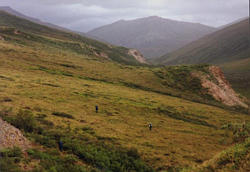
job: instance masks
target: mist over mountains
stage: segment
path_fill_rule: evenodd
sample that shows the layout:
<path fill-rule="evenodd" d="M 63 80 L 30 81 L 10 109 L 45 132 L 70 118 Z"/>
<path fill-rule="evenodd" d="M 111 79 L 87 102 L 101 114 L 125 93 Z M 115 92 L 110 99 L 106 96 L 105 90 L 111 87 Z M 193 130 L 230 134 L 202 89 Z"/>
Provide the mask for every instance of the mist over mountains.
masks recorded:
<path fill-rule="evenodd" d="M 25 15 L 15 10 L 8 6 L 0 6 L 0 11 L 4 11 L 15 16 L 20 17 L 33 22 L 38 24 L 42 25 L 56 29 L 66 31 L 70 31 L 71 33 L 71 30 L 69 29 L 67 29 L 63 27 L 57 26 L 57 25 L 45 22 L 42 21 L 36 18 L 35 18 L 28 16 Z"/>
<path fill-rule="evenodd" d="M 158 57 L 182 47 L 183 46 L 204 36 L 215 31 L 215 28 L 197 23 L 193 23 L 177 21 L 163 18 L 155 16 L 150 17 L 127 21 L 125 20 L 121 20 L 109 25 L 104 26 L 93 30 L 87 33 L 89 36 L 95 38 L 99 38 L 99 40 L 104 40 L 112 44 L 128 47 L 132 47 L 138 49 L 147 58 Z"/>

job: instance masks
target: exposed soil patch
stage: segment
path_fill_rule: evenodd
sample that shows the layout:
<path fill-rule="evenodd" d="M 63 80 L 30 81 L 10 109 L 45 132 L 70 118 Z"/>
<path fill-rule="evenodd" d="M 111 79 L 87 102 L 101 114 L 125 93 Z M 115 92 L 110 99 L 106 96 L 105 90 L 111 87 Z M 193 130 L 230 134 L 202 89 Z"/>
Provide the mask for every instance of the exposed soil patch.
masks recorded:
<path fill-rule="evenodd" d="M 130 49 L 128 53 L 128 54 L 132 56 L 138 61 L 141 63 L 147 64 L 147 63 L 144 57 L 138 50 L 134 49 Z"/>
<path fill-rule="evenodd" d="M 0 149 L 5 148 L 13 147 L 15 146 L 19 147 L 24 150 L 31 146 L 29 141 L 24 137 L 20 130 L 11 125 L 4 121 L 0 118 Z"/>
<path fill-rule="evenodd" d="M 96 56 L 106 58 L 104 59 L 109 59 L 108 55 L 106 53 L 102 52 L 100 53 L 94 52 L 94 53 Z"/>
<path fill-rule="evenodd" d="M 231 106 L 241 106 L 247 108 L 248 108 L 248 106 L 239 96 L 232 88 L 228 81 L 226 79 L 222 71 L 219 67 L 214 66 L 210 66 L 209 69 L 210 75 L 206 74 L 196 73 L 192 73 L 193 76 L 198 77 L 201 81 L 203 87 L 207 89 L 208 89 L 209 94 L 211 94 L 216 100 L 221 102 L 226 105 Z"/>

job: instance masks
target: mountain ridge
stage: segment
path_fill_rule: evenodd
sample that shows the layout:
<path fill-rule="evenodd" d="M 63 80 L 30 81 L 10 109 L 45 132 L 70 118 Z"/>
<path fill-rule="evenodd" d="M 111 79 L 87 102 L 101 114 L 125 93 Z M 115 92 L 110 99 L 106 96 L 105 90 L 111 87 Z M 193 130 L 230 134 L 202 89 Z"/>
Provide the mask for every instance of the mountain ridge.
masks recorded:
<path fill-rule="evenodd" d="M 182 48 L 158 58 L 153 60 L 156 64 L 163 65 L 184 65 L 206 63 L 208 64 L 219 65 L 223 70 L 227 78 L 236 90 L 241 90 L 242 95 L 247 95 L 250 99 L 250 94 L 247 88 L 250 88 L 250 83 L 247 81 L 250 80 L 250 71 L 249 73 L 250 61 L 246 59 L 250 58 L 250 39 L 249 22 L 249 18 L 244 20 L 233 24 L 227 27 L 204 37 L 187 45 Z"/>
<path fill-rule="evenodd" d="M 212 64 L 219 63 L 228 62 L 225 56 L 227 56 L 232 60 L 237 58 L 232 57 L 238 54 L 237 53 L 241 53 L 242 50 L 249 51 L 248 34 L 248 19 L 246 19 L 223 29 L 206 36 L 183 47 L 183 48 L 179 49 L 172 53 L 167 54 L 159 58 L 156 62 L 169 65 L 172 64 L 187 64 L 208 63 Z M 239 46 L 240 50 L 236 49 L 238 51 L 235 55 L 235 49 L 232 49 L 232 46 L 236 48 Z M 244 58 L 247 58 L 248 53 L 246 51 Z M 210 54 L 209 52 L 218 53 L 216 54 Z M 223 54 L 223 52 L 227 52 L 229 54 Z M 218 50 L 217 47 L 221 47 Z M 197 61 L 191 61 L 195 59 Z M 221 54 L 223 56 L 223 60 L 222 58 Z M 221 58 L 216 58 L 219 56 Z M 212 52 L 211 50 L 212 47 Z"/>
<path fill-rule="evenodd" d="M 130 48 L 135 48 L 139 50 L 147 58 L 151 58 L 163 55 L 169 52 L 177 49 L 207 34 L 214 32 L 217 29 L 215 28 L 198 23 L 194 23 L 179 21 L 177 21 L 156 16 L 151 16 L 149 17 L 136 19 L 134 20 L 120 20 L 111 24 L 100 27 L 86 33 L 90 36 L 97 39 L 98 38 L 105 41 L 115 45 L 124 46 Z"/>
<path fill-rule="evenodd" d="M 75 32 L 71 30 L 57 25 L 46 22 L 41 21 L 41 20 L 36 18 L 30 17 L 21 13 L 22 12 L 19 12 L 8 6 L 0 6 L 0 10 L 3 11 L 4 11 L 10 14 L 14 15 L 18 17 L 20 17 L 33 22 L 41 25 L 45 25 L 45 26 L 60 30 L 70 32 Z"/>
<path fill-rule="evenodd" d="M 97 57 L 115 61 L 119 63 L 124 63 L 134 65 L 141 65 L 141 63 L 135 59 L 136 57 L 129 55 L 129 49 L 121 47 L 114 46 L 97 41 L 80 35 L 75 33 L 56 29 L 22 18 L 15 15 L 12 15 L 7 12 L 0 10 L 0 24 L 1 28 L 0 28 L 2 32 L 11 32 L 15 33 L 24 31 L 24 34 L 36 34 L 33 36 L 41 35 L 46 38 L 53 38 L 60 42 L 58 44 L 70 44 L 60 41 L 59 40 L 70 40 L 72 45 L 67 47 L 68 48 L 70 47 L 75 50 L 79 53 L 85 51 Z M 38 39 L 44 39 L 43 37 Z"/>

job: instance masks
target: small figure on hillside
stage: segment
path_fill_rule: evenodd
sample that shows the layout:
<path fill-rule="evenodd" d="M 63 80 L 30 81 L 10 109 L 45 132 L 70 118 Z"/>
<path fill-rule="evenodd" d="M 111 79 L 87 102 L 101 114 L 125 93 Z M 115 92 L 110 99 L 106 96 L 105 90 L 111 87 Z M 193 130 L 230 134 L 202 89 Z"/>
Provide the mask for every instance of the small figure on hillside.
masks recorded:
<path fill-rule="evenodd" d="M 95 105 L 96 113 L 98 113 L 99 108 L 96 104 L 96 107 Z"/>
<path fill-rule="evenodd" d="M 149 127 L 150 132 L 152 129 L 152 123 L 148 123 L 150 124 L 148 125 Z"/>
<path fill-rule="evenodd" d="M 61 151 L 63 151 L 63 143 L 60 139 L 58 143 L 59 149 Z"/>

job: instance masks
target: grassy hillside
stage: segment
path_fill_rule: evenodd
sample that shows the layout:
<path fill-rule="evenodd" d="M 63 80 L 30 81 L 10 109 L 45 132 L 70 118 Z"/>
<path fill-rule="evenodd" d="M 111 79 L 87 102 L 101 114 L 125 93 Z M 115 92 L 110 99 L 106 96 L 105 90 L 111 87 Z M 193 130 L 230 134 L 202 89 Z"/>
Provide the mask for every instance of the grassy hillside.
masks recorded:
<path fill-rule="evenodd" d="M 165 170 L 179 171 L 199 166 L 204 162 L 214 157 L 214 155 L 233 145 L 234 141 L 233 132 L 221 127 L 231 123 L 241 123 L 250 121 L 249 115 L 227 109 L 210 97 L 200 85 L 200 81 L 191 77 L 191 72 L 200 72 L 207 73 L 207 65 L 166 67 L 162 68 L 145 66 L 131 66 L 122 64 L 97 56 L 87 47 L 92 46 L 96 49 L 112 53 L 114 59 L 120 56 L 120 49 L 71 34 L 53 30 L 49 31 L 45 28 L 36 30 L 37 25 L 27 27 L 33 23 L 24 24 L 28 21 L 12 24 L 6 20 L 3 24 L 9 27 L 1 27 L 0 34 L 1 38 L 0 45 L 0 117 L 22 130 L 26 137 L 32 142 L 32 146 L 24 154 L 17 148 L 0 151 L 1 157 L 0 161 L 1 171 L 71 171 L 158 171 Z M 58 151 L 58 140 L 63 141 L 63 152 Z M 148 125 L 151 121 L 153 125 L 153 130 L 149 132 Z M 99 105 L 99 113 L 95 112 L 95 105 Z M 8 19 L 12 21 L 16 20 L 7 14 Z"/>
<path fill-rule="evenodd" d="M 225 74 L 227 78 L 230 82 L 234 88 L 236 90 L 242 94 L 243 95 L 250 99 L 250 62 L 250 58 L 246 58 L 246 59 L 235 61 L 227 63 L 221 65 L 221 67 L 225 73 Z"/>
<path fill-rule="evenodd" d="M 250 98 L 249 87 L 250 89 L 250 82 L 249 84 L 250 74 L 249 70 L 250 68 L 250 62 L 249 58 L 250 50 L 250 46 L 249 19 L 244 19 L 246 20 L 241 21 L 214 33 L 203 38 L 188 45 L 183 48 L 178 50 L 175 52 L 162 57 L 155 61 L 159 64 L 173 65 L 180 64 L 202 64 L 200 63 L 215 64 L 221 66 L 227 78 L 235 89 L 245 96 Z"/>
<path fill-rule="evenodd" d="M 12 15 L 28 20 L 41 25 L 45 25 L 45 26 L 59 30 L 65 31 L 68 32 L 72 32 L 71 30 L 55 25 L 50 23 L 44 22 L 38 19 L 31 17 L 25 15 L 15 10 L 8 6 L 0 6 L 0 11 L 4 11 Z"/>
<path fill-rule="evenodd" d="M 0 24 L 2 32 L 9 32 L 2 27 L 6 26 L 10 28 L 17 29 L 22 32 L 30 33 L 27 35 L 32 39 L 37 39 L 34 41 L 38 41 L 48 44 L 51 46 L 57 46 L 57 48 L 65 48 L 70 49 L 79 54 L 85 53 L 84 54 L 88 53 L 88 55 L 94 55 L 101 58 L 108 58 L 114 61 L 120 62 L 120 63 L 137 65 L 140 64 L 134 57 L 128 55 L 128 49 L 121 47 L 116 47 L 112 46 L 96 41 L 81 36 L 73 33 L 69 33 L 54 29 L 34 23 L 24 19 L 13 16 L 3 11 L 0 11 Z"/>
<path fill-rule="evenodd" d="M 158 64 L 174 65 L 179 64 L 197 64 L 204 63 L 215 64 L 219 64 L 228 62 L 248 58 L 250 53 L 249 39 L 249 20 L 245 18 L 245 20 L 218 31 L 207 36 L 203 37 L 203 38 L 188 45 L 172 53 L 166 55 L 156 60 Z"/>

